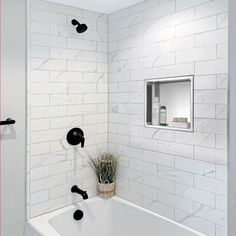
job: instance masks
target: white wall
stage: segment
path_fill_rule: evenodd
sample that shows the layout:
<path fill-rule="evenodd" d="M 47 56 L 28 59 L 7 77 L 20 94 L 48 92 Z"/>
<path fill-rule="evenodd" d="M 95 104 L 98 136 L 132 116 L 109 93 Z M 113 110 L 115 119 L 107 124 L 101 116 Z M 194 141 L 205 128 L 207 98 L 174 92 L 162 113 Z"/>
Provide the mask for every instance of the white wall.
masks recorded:
<path fill-rule="evenodd" d="M 24 236 L 25 214 L 25 184 L 26 180 L 25 176 L 26 170 L 26 23 L 26 0 L 4 0 L 0 2 L 1 7 L 0 11 L 1 22 L 1 62 L 0 69 L 1 74 L 0 78 L 1 90 L 0 94 L 1 108 L 1 120 L 11 118 L 16 120 L 16 124 L 9 126 L 1 126 L 1 145 L 0 149 L 1 163 L 1 219 L 0 235 L 5 236 Z"/>
<path fill-rule="evenodd" d="M 30 0 L 31 5 L 29 11 L 29 65 L 28 90 L 28 208 L 28 217 L 33 217 L 58 208 L 63 207 L 72 202 L 70 189 L 74 183 L 87 190 L 90 197 L 95 196 L 96 182 L 88 162 L 88 154 L 93 155 L 107 150 L 108 90 L 107 77 L 107 16 L 102 14 L 39 0 Z M 74 127 L 79 127 L 83 129 L 85 134 L 85 149 L 78 148 L 73 150 L 67 143 L 65 139 L 67 132 Z M 88 31 L 82 34 L 78 34 L 71 22 L 73 18 L 88 25 Z"/>
<path fill-rule="evenodd" d="M 134 6 L 109 15 L 108 21 L 109 31 L 109 150 L 120 154 L 120 166 L 118 182 L 118 195 L 158 213 L 212 236 L 226 236 L 227 216 L 226 212 L 227 198 L 227 159 L 226 146 L 227 76 L 227 10 L 227 0 L 190 0 L 150 0 Z M 195 131 L 191 133 L 175 131 L 158 130 L 144 127 L 144 79 L 184 75 L 195 74 L 195 114 Z"/>

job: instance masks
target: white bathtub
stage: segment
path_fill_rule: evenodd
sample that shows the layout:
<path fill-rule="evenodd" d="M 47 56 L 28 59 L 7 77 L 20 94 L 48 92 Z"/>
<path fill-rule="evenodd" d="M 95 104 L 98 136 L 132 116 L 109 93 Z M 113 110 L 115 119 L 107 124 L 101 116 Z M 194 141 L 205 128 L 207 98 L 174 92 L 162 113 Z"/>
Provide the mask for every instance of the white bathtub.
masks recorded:
<path fill-rule="evenodd" d="M 96 197 L 82 202 L 77 207 L 71 206 L 34 218 L 27 222 L 27 236 L 205 236 L 205 235 L 191 229 L 152 212 L 129 202 L 117 197 L 107 200 Z M 73 212 L 79 208 L 84 212 L 84 217 L 80 222 L 76 222 L 73 218 Z"/>

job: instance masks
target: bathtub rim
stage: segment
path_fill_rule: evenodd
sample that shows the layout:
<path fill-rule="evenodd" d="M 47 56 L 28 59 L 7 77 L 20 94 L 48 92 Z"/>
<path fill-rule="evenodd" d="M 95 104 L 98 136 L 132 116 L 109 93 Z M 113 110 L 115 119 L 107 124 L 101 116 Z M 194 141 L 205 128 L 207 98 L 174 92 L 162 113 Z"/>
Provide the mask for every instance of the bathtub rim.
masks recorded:
<path fill-rule="evenodd" d="M 128 205 L 142 211 L 164 220 L 170 223 L 189 231 L 196 234 L 196 236 L 207 236 L 207 235 L 200 232 L 182 224 L 161 215 L 138 205 L 134 203 L 128 201 L 122 198 L 117 196 L 113 196 L 112 198 L 108 199 L 103 199 L 97 196 L 94 197 L 89 199 L 85 201 L 77 202 L 77 203 L 58 209 L 44 214 L 30 219 L 26 222 L 27 233 L 28 233 L 33 230 L 34 230 L 38 233 L 37 234 L 32 236 L 40 235 L 39 236 L 43 234 L 53 236 L 61 236 L 54 228 L 50 223 L 51 220 L 56 216 L 65 212 L 69 210 L 75 209 L 75 207 L 82 206 L 84 202 L 87 204 L 98 201 L 117 201 L 124 204 Z M 30 234 L 26 234 L 26 236 L 31 236 Z"/>

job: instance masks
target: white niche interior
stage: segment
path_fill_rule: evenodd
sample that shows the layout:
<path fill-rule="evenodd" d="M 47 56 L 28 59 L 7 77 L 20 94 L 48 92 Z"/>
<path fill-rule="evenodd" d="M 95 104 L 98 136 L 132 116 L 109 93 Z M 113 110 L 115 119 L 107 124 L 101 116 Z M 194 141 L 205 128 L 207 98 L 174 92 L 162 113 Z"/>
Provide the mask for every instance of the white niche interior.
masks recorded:
<path fill-rule="evenodd" d="M 189 75 L 187 76 L 183 76 L 164 78 L 153 79 L 149 79 L 145 81 L 145 126 L 150 127 L 155 127 L 161 129 L 168 129 L 193 132 L 193 113 L 194 107 L 193 107 L 194 75 Z M 167 122 L 163 122 L 164 119 Z"/>

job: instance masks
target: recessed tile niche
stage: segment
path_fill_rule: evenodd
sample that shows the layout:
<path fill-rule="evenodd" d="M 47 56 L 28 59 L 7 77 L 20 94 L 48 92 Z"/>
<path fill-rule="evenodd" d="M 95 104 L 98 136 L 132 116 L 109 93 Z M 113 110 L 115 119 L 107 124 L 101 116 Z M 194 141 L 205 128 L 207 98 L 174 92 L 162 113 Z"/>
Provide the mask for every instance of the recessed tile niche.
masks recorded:
<path fill-rule="evenodd" d="M 155 128 L 164 129 L 168 129 L 193 132 L 193 109 L 194 111 L 193 102 L 193 97 L 194 75 L 189 75 L 187 76 L 172 77 L 166 78 L 150 79 L 146 80 L 145 85 L 145 126 Z"/>

